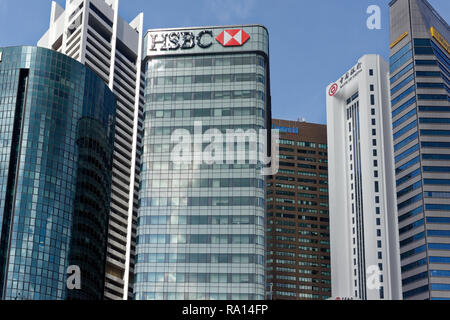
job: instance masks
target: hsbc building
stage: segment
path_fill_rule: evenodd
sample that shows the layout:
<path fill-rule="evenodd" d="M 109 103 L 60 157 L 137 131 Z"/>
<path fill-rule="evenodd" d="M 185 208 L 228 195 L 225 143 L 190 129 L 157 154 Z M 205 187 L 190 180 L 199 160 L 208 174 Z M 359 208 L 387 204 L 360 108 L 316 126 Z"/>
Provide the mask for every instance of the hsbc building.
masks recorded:
<path fill-rule="evenodd" d="M 145 97 L 141 166 L 134 291 L 136 300 L 264 300 L 265 289 L 265 179 L 258 164 L 217 161 L 211 164 L 203 161 L 183 164 L 172 162 L 174 132 L 181 130 L 195 137 L 211 129 L 224 133 L 228 130 L 257 130 L 271 128 L 271 110 L 269 56 L 269 36 L 266 28 L 259 25 L 148 30 L 144 40 Z"/>

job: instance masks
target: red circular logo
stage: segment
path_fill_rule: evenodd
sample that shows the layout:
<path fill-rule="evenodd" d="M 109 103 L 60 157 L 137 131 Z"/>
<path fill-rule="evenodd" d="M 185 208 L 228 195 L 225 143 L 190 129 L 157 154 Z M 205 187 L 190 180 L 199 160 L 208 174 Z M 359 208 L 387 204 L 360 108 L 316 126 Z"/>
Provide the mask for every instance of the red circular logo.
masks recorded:
<path fill-rule="evenodd" d="M 338 86 L 335 82 L 330 88 L 329 91 L 329 96 L 334 96 L 338 90 L 339 87 Z"/>

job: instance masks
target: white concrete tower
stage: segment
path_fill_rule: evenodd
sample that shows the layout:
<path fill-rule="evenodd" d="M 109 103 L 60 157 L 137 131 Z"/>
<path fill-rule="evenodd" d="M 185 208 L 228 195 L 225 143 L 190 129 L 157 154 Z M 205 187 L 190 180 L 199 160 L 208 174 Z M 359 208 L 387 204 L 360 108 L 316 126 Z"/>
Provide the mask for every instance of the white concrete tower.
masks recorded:
<path fill-rule="evenodd" d="M 129 299 L 132 294 L 134 267 L 134 256 L 140 161 L 143 111 L 143 91 L 144 85 L 142 67 L 143 21 L 143 13 L 139 14 L 132 22 L 128 23 L 118 15 L 119 0 L 67 0 L 65 9 L 59 6 L 56 2 L 52 2 L 52 6 L 49 29 L 39 41 L 38 46 L 49 48 L 65 54 L 83 63 L 95 72 L 106 82 L 117 98 L 116 133 L 113 167 L 112 187 L 105 286 L 105 299 Z"/>
<path fill-rule="evenodd" d="M 379 55 L 364 55 L 356 65 L 337 81 L 327 87 L 327 114 L 329 157 L 330 232 L 331 248 L 332 296 L 336 297 L 374 300 L 383 299 L 401 299 L 401 282 L 395 183 L 390 100 L 388 76 L 388 65 Z"/>

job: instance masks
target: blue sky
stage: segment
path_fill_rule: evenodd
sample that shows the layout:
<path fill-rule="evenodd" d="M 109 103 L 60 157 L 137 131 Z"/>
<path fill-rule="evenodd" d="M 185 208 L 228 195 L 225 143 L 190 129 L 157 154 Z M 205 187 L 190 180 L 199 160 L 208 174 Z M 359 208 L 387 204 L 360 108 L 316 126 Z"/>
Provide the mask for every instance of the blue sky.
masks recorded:
<path fill-rule="evenodd" d="M 156 28 L 216 25 L 249 24 L 255 23 L 267 25 L 270 33 L 272 97 L 273 117 L 294 120 L 304 117 L 308 122 L 326 123 L 325 88 L 329 83 L 336 80 L 355 63 L 359 57 L 367 53 L 378 53 L 388 58 L 389 31 L 388 0 L 191 0 L 120 0 L 120 15 L 130 22 L 140 11 L 144 12 L 146 29 Z M 51 0 L 0 0 L 0 46 L 23 45 L 34 45 L 48 27 Z M 382 7 L 382 30 L 369 30 L 366 26 L 367 15 L 366 8 L 374 3 Z M 449 23 L 450 19 L 450 0 L 428 0 Z M 63 7 L 66 0 L 57 0 Z"/>

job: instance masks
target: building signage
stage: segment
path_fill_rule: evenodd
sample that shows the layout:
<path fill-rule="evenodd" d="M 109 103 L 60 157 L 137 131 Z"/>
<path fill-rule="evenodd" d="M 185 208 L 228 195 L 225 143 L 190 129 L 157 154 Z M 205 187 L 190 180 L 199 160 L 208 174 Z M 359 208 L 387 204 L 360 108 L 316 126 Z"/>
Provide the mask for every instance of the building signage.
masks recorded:
<path fill-rule="evenodd" d="M 231 30 L 225 30 L 215 39 L 225 47 L 236 46 L 241 46 L 247 42 L 250 38 L 250 35 L 247 33 L 242 29 L 235 29 Z"/>
<path fill-rule="evenodd" d="M 357 62 L 359 63 L 355 66 L 338 80 L 338 81 L 331 86 L 328 92 L 329 96 L 333 96 L 341 89 L 358 76 L 362 71 L 362 62 Z"/>
<path fill-rule="evenodd" d="M 409 31 L 405 31 L 399 38 L 392 43 L 391 43 L 390 47 L 391 49 L 397 45 L 399 43 L 406 37 L 407 37 L 409 33 L 407 32 Z"/>
<path fill-rule="evenodd" d="M 0 62 L 2 62 L 2 56 L 3 52 L 1 50 L 0 52 Z"/>
<path fill-rule="evenodd" d="M 433 38 L 436 39 L 436 40 L 450 55 L 450 45 L 444 37 L 433 27 L 431 27 L 430 30 L 430 32 Z"/>
<path fill-rule="evenodd" d="M 190 31 L 186 31 L 149 34 L 150 43 L 149 48 L 150 51 L 170 51 L 191 49 L 197 47 L 204 49 L 208 49 L 212 46 L 214 41 L 214 35 L 212 30 L 203 30 L 196 33 Z M 244 44 L 250 39 L 250 35 L 241 29 L 235 29 L 231 30 L 223 30 L 215 39 L 219 43 L 226 47 L 242 46 Z"/>
<path fill-rule="evenodd" d="M 278 130 L 281 132 L 286 133 L 298 134 L 299 133 L 299 129 L 295 127 L 288 127 L 280 126 L 273 124 L 271 129 Z"/>

